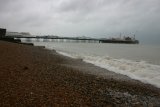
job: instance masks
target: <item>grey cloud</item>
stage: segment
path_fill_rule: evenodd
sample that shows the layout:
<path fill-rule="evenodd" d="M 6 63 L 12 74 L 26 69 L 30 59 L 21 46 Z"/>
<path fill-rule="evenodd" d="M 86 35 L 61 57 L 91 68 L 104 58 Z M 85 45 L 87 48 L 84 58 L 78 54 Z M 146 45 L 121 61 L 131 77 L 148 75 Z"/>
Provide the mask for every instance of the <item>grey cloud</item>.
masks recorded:
<path fill-rule="evenodd" d="M 85 0 L 81 0 L 77 1 L 73 0 L 69 0 L 67 1 L 61 2 L 59 6 L 60 11 L 64 12 L 77 11 L 82 11 L 86 12 L 91 11 L 95 9 L 98 2 L 97 0 L 91 0 L 93 1 Z"/>
<path fill-rule="evenodd" d="M 48 33 L 49 34 L 57 34 L 65 36 L 76 35 L 96 36 L 99 37 L 106 36 L 119 35 L 119 33 L 126 34 L 130 34 L 136 33 L 140 39 L 146 41 L 154 37 L 160 39 L 160 26 L 159 22 L 160 16 L 160 0 L 29 0 L 13 0 L 0 0 L 0 15 L 1 19 L 0 21 L 1 27 L 5 27 L 11 30 L 19 31 L 23 31 L 27 30 L 34 34 L 40 34 L 38 33 L 44 34 Z"/>

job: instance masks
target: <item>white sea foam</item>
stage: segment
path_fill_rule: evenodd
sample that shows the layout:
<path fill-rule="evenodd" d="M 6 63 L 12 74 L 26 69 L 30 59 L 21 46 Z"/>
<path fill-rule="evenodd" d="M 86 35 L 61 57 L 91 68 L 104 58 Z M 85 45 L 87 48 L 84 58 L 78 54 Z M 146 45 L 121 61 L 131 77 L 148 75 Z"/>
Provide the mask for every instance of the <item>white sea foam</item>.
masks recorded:
<path fill-rule="evenodd" d="M 145 83 L 148 83 L 160 88 L 160 64 L 159 60 L 160 54 L 160 50 L 158 46 L 155 47 L 151 46 L 132 45 L 128 45 L 104 44 L 80 44 L 76 43 L 74 44 L 68 43 L 70 44 L 60 43 L 49 43 L 39 42 L 33 44 L 38 45 L 42 45 L 49 49 L 54 49 L 59 53 L 65 56 L 71 57 L 72 58 L 81 59 L 86 62 L 91 63 L 102 68 L 104 68 L 113 72 L 129 76 L 130 78 L 138 80 Z M 153 63 L 148 63 L 151 61 Z"/>
<path fill-rule="evenodd" d="M 75 56 L 61 51 L 55 51 L 64 56 L 65 56 L 73 58 L 77 58 L 75 57 L 73 57 Z"/>
<path fill-rule="evenodd" d="M 160 88 L 160 66 L 158 65 L 149 64 L 144 61 L 134 61 L 123 59 L 115 59 L 111 57 L 107 56 L 100 56 L 81 54 L 67 53 L 60 51 L 56 51 L 61 54 L 72 58 L 83 59 L 83 61 L 94 64 L 95 65 L 106 69 L 114 72 L 117 73 L 129 76 L 130 78 L 138 80 L 145 83 L 148 83 Z"/>

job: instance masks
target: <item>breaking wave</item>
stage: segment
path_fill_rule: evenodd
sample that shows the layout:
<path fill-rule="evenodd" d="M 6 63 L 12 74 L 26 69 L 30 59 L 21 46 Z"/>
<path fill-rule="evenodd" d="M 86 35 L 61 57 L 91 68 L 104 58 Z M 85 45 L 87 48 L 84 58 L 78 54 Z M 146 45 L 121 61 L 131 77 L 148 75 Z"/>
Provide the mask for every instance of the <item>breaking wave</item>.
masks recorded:
<path fill-rule="evenodd" d="M 131 78 L 134 79 L 138 80 L 144 83 L 148 83 L 160 88 L 160 67 L 159 63 L 158 65 L 144 61 L 143 59 L 140 61 L 122 58 L 114 58 L 109 55 L 104 54 L 102 55 L 95 54 L 92 52 L 88 52 L 88 54 L 84 52 L 79 47 L 70 45 L 69 46 L 65 46 L 63 43 L 62 46 L 57 47 L 57 45 L 53 44 L 46 44 L 43 42 L 39 43 L 39 42 L 37 43 L 33 43 L 36 45 L 42 45 L 51 50 L 54 49 L 60 54 L 67 56 L 72 58 L 81 59 L 86 62 L 94 64 L 94 65 L 108 70 L 113 72 L 121 74 L 126 75 Z M 90 48 L 85 48 L 85 50 L 89 49 L 93 49 L 95 45 Z M 143 47 L 139 47 L 137 48 L 143 49 Z M 133 49 L 135 48 L 131 47 L 129 48 L 133 48 Z M 157 49 L 153 51 L 157 51 Z M 98 49 L 97 47 L 94 48 Z M 105 47 L 106 49 L 106 44 Z M 138 51 L 133 51 L 136 52 Z M 118 50 L 117 52 L 119 52 Z M 142 52 L 141 50 L 140 52 Z M 154 56 L 153 54 L 152 56 Z M 69 47 L 70 46 L 72 47 Z M 158 59 L 158 56 L 157 57 Z"/>
<path fill-rule="evenodd" d="M 58 53 L 63 55 L 66 56 L 73 58 L 80 59 L 84 59 L 82 60 L 88 63 L 91 63 L 102 68 L 104 68 L 110 71 L 114 71 L 113 72 L 129 76 L 130 78 L 138 80 L 145 83 L 148 83 L 160 88 L 160 66 L 158 65 L 156 65 L 150 64 L 144 61 L 135 61 L 123 59 L 115 59 L 111 57 L 107 56 L 102 56 L 90 55 L 82 54 L 68 53 L 60 51 L 57 51 Z"/>

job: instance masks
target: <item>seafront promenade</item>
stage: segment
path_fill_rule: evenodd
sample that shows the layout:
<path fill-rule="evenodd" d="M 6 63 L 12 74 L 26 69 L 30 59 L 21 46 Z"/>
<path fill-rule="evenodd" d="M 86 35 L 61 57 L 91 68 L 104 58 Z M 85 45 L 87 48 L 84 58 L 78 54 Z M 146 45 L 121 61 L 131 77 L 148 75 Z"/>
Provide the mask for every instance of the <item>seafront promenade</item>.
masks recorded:
<path fill-rule="evenodd" d="M 69 58 L 60 55 L 53 51 L 48 50 L 43 47 L 37 47 L 29 45 L 20 44 L 3 41 L 0 41 L 0 107 L 13 106 L 38 106 L 42 107 L 47 106 L 51 107 L 60 106 L 74 106 L 72 107 L 81 106 L 87 106 L 91 107 L 93 106 L 100 107 L 98 106 L 113 107 L 117 106 L 122 107 L 129 107 L 127 106 L 136 107 L 149 107 L 160 106 L 160 89 L 148 84 L 145 84 L 122 75 L 118 74 L 93 66 L 95 65 L 84 63 L 83 61 Z M 103 77 L 103 76 L 98 74 L 103 71 L 104 72 L 108 72 L 108 76 Z"/>

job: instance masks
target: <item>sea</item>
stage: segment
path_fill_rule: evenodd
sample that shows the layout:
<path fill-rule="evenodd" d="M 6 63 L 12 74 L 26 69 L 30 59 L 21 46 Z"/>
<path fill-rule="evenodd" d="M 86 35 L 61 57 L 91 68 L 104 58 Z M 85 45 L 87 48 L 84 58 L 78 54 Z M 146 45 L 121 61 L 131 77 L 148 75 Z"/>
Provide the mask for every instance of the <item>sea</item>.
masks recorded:
<path fill-rule="evenodd" d="M 42 39 L 38 41 L 33 39 L 29 41 L 25 40 L 27 39 L 22 39 L 23 42 L 30 42 L 34 43 L 35 46 L 44 46 L 48 49 L 51 50 L 55 50 L 60 54 L 73 58 L 77 59 L 81 59 L 86 62 L 94 64 L 94 65 L 108 70 L 116 73 L 126 75 L 131 78 L 137 80 L 138 80 L 144 83 L 148 83 L 160 88 L 160 45 L 134 44 L 121 44 L 101 43 L 92 43 L 72 42 L 73 41 L 66 42 L 58 41 L 46 40 L 48 41 L 42 40 Z"/>

